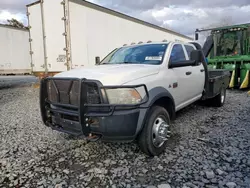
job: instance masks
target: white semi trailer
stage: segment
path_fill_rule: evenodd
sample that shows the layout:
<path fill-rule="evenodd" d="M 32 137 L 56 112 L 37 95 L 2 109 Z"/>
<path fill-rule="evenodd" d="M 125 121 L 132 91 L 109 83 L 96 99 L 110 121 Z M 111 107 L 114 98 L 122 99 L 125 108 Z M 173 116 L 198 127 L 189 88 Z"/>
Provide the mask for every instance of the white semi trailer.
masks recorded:
<path fill-rule="evenodd" d="M 30 49 L 29 38 L 29 33 L 27 29 L 21 29 L 6 25 L 4 25 L 0 24 L 0 75 L 17 74 L 30 74 L 31 72 L 31 58 L 29 53 Z"/>
<path fill-rule="evenodd" d="M 34 74 L 52 73 L 52 74 L 72 69 L 87 67 L 95 64 L 95 59 L 98 55 L 102 59 L 108 52 L 117 47 L 127 44 L 151 41 L 161 41 L 163 40 L 188 42 L 193 40 L 193 39 L 175 32 L 137 19 L 120 13 L 83 0 L 64 0 L 60 1 L 56 0 L 42 0 L 37 2 L 27 5 L 27 13 L 29 20 L 32 61 L 33 70 Z"/>

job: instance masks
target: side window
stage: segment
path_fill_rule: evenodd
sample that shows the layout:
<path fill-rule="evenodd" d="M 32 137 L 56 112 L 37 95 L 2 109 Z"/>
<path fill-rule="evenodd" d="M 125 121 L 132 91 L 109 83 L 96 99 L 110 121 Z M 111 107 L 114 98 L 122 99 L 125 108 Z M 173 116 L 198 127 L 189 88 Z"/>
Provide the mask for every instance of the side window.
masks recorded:
<path fill-rule="evenodd" d="M 171 56 L 170 54 L 170 59 L 171 63 L 174 63 L 182 61 L 186 61 L 186 59 L 184 51 L 181 44 L 175 44 L 172 49 Z"/>
<path fill-rule="evenodd" d="M 195 50 L 193 46 L 188 45 L 184 45 L 188 55 L 189 59 L 190 59 L 191 52 L 194 50 Z"/>

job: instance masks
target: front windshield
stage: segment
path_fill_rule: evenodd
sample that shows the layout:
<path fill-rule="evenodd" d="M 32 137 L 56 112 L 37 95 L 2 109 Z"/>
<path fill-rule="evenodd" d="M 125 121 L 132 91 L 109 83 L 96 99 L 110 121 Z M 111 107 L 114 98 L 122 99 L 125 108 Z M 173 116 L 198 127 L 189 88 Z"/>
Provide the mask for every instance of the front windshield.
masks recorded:
<path fill-rule="evenodd" d="M 222 33 L 218 33 L 214 35 L 215 46 L 216 46 L 214 53 L 215 56 L 223 56 L 236 55 L 240 55 L 242 52 L 241 46 L 242 36 L 242 31 L 229 31 L 231 32 Z"/>
<path fill-rule="evenodd" d="M 116 50 L 107 56 L 101 63 L 102 64 L 121 64 L 125 63 L 136 64 L 157 64 L 157 65 L 162 63 L 166 49 L 168 45 L 169 44 L 146 44 L 144 45 L 143 45 L 123 47 Z"/>

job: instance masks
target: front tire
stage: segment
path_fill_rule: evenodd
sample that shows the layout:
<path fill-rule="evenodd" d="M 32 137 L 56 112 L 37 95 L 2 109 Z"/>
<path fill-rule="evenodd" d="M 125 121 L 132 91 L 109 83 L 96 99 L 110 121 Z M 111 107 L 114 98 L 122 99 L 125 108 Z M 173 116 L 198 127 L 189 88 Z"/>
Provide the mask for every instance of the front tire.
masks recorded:
<path fill-rule="evenodd" d="M 167 144 L 167 140 L 168 140 L 171 134 L 170 117 L 168 111 L 164 108 L 160 106 L 153 106 L 150 110 L 141 134 L 139 135 L 138 142 L 140 149 L 145 153 L 150 156 L 157 156 L 161 154 L 165 149 Z"/>

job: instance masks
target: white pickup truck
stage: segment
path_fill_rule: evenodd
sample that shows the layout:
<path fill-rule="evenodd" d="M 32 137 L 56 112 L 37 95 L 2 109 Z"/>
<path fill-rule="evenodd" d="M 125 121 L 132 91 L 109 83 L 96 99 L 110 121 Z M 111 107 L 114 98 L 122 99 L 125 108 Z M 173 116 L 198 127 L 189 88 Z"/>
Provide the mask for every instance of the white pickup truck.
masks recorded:
<path fill-rule="evenodd" d="M 229 82 L 229 72 L 224 70 L 208 70 L 201 46 L 197 43 L 161 42 L 156 43 L 148 43 L 126 46 L 116 49 L 106 56 L 101 62 L 97 61 L 96 65 L 91 68 L 76 69 L 60 73 L 53 77 L 49 77 L 42 79 L 40 88 L 40 101 L 41 113 L 44 124 L 55 130 L 78 136 L 81 135 L 85 136 L 87 140 L 94 141 L 101 139 L 104 141 L 137 141 L 142 151 L 151 156 L 159 155 L 164 151 L 171 136 L 171 120 L 175 119 L 175 113 L 181 109 L 199 100 L 204 100 L 217 107 L 221 106 L 225 103 L 226 92 Z"/>

